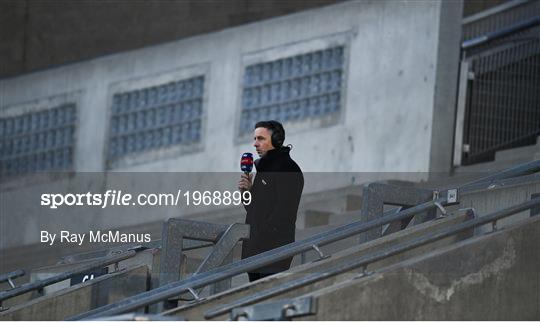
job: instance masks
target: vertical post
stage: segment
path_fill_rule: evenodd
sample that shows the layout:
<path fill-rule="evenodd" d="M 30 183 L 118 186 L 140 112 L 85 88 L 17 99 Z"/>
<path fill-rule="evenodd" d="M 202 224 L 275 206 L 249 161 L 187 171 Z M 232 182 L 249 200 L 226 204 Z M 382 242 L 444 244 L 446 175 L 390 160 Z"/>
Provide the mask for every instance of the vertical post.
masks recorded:
<path fill-rule="evenodd" d="M 462 60 L 460 68 L 458 94 L 457 108 L 456 117 L 454 139 L 454 145 L 453 166 L 456 167 L 461 166 L 463 149 L 463 136 L 465 124 L 464 125 L 467 94 L 469 79 L 469 60 Z"/>
<path fill-rule="evenodd" d="M 179 230 L 175 228 L 175 222 L 169 220 L 163 224 L 162 241 L 162 245 L 160 258 L 159 287 L 169 283 L 180 280 L 183 261 L 182 258 L 182 251 L 183 237 Z M 157 310 L 160 311 L 170 309 L 175 307 L 175 301 L 165 301 L 159 304 Z"/>
<path fill-rule="evenodd" d="M 392 185 L 378 182 L 374 182 L 364 186 L 361 216 L 361 221 L 368 222 L 379 218 L 383 215 L 384 205 L 387 204 L 407 208 L 433 199 L 433 190 L 421 189 L 410 186 Z M 369 241 L 390 233 L 406 228 L 410 224 L 414 225 L 435 218 L 435 211 L 427 211 L 429 212 L 420 213 L 412 218 L 390 223 L 383 233 L 383 227 L 378 227 L 370 230 L 360 235 L 359 242 L 361 243 Z"/>
<path fill-rule="evenodd" d="M 382 216 L 383 210 L 384 205 L 378 193 L 373 189 L 373 185 L 370 184 L 363 187 L 363 197 L 361 215 L 361 220 L 364 222 L 368 222 Z M 377 227 L 361 234 L 359 238 L 359 242 L 362 243 L 375 239 L 381 236 L 382 231 L 382 227 Z"/>
<path fill-rule="evenodd" d="M 164 223 L 162 237 L 162 246 L 160 260 L 159 287 L 180 279 L 182 256 L 182 247 L 183 235 L 174 227 L 175 223 L 170 220 Z"/>

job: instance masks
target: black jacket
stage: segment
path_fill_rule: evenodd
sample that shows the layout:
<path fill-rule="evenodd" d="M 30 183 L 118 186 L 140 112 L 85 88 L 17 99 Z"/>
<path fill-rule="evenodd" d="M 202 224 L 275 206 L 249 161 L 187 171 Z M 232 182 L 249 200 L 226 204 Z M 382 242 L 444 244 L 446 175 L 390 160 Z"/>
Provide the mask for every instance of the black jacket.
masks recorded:
<path fill-rule="evenodd" d="M 247 212 L 246 222 L 251 228 L 249 240 L 243 242 L 242 251 L 242 258 L 246 258 L 295 241 L 295 226 L 298 207 L 304 184 L 303 174 L 296 162 L 291 159 L 289 153 L 291 148 L 283 147 L 268 151 L 263 157 L 255 161 L 257 172 L 251 190 L 252 200 L 251 204 L 245 207 Z M 253 271 L 260 273 L 275 273 L 289 269 L 292 257 Z"/>

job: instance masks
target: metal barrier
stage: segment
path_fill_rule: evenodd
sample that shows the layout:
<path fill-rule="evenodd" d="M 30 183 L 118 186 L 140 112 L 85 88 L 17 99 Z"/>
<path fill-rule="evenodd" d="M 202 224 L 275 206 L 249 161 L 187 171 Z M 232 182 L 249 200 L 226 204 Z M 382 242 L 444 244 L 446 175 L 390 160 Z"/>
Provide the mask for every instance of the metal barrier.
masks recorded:
<path fill-rule="evenodd" d="M 493 31 L 503 29 L 509 26 L 536 16 L 540 10 L 540 3 L 536 0 L 514 0 L 512 1 L 508 1 L 502 4 L 476 14 L 463 18 L 462 23 L 462 39 L 466 42 L 474 38 L 477 38 Z"/>
<path fill-rule="evenodd" d="M 101 307 L 70 318 L 75 319 L 97 318 L 107 315 L 114 315 L 129 312 L 135 309 L 159 302 L 186 292 L 191 292 L 195 289 L 200 288 L 245 272 L 254 270 L 275 262 L 301 253 L 310 249 L 318 250 L 318 246 L 329 244 L 336 241 L 350 237 L 396 220 L 401 220 L 420 213 L 446 205 L 446 196 L 443 191 L 440 198 L 415 206 L 392 215 L 382 217 L 366 223 L 362 222 L 355 222 L 324 233 L 318 234 L 304 240 L 295 242 L 212 270 L 195 275 L 188 279 L 170 283 L 155 289 L 112 304 Z M 352 213 L 360 214 L 360 210 Z"/>
<path fill-rule="evenodd" d="M 533 161 L 518 165 L 514 167 L 504 170 L 492 175 L 470 182 L 460 187 L 460 192 L 465 192 L 472 191 L 484 188 L 494 184 L 498 181 L 536 173 L 540 171 L 540 160 Z"/>
<path fill-rule="evenodd" d="M 25 271 L 20 269 L 15 271 L 0 275 L 0 283 L 7 282 L 13 290 L 15 287 L 15 283 L 14 285 L 13 279 L 20 277 L 25 275 Z"/>
<path fill-rule="evenodd" d="M 162 240 L 160 239 L 156 239 L 146 243 L 130 243 L 115 247 L 93 251 L 69 255 L 61 257 L 58 264 L 68 264 L 77 262 L 97 259 L 125 252 L 131 250 L 140 250 L 161 248 Z M 213 246 L 214 243 L 187 239 L 184 240 L 182 250 L 186 251 Z"/>
<path fill-rule="evenodd" d="M 124 253 L 99 260 L 79 267 L 71 271 L 59 274 L 43 280 L 27 283 L 13 289 L 0 292 L 0 307 L 2 306 L 2 302 L 8 299 L 31 291 L 40 290 L 47 286 L 73 277 L 79 274 L 84 273 L 90 270 L 116 264 L 121 261 L 135 256 L 136 252 L 134 251 L 129 251 Z"/>
<path fill-rule="evenodd" d="M 241 224 L 224 225 L 173 218 L 164 223 L 163 240 L 155 240 L 148 243 L 124 245 L 110 249 L 95 251 L 67 256 L 62 258 L 62 263 L 74 263 L 79 261 L 96 260 L 90 263 L 70 271 L 62 273 L 52 277 L 16 287 L 11 279 L 24 275 L 24 271 L 20 270 L 0 275 L 0 282 L 8 282 L 13 289 L 0 292 L 0 309 L 2 301 L 35 290 L 40 290 L 47 286 L 70 278 L 93 269 L 107 266 L 132 257 L 139 251 L 150 248 L 162 248 L 159 285 L 164 285 L 173 281 L 177 281 L 181 279 L 180 273 L 186 257 L 181 252 L 207 247 L 214 246 L 210 253 L 194 273 L 197 274 L 219 266 L 224 263 L 232 263 L 232 249 L 241 240 L 249 238 L 249 225 Z M 229 280 L 213 285 L 212 294 L 220 292 L 231 287 L 231 281 Z M 191 288 L 192 295 L 198 299 L 197 292 Z"/>
<path fill-rule="evenodd" d="M 495 31 L 487 33 L 478 37 L 467 40 L 462 43 L 461 48 L 464 50 L 469 50 L 475 47 L 487 44 L 492 41 L 512 35 L 519 32 L 536 26 L 540 24 L 540 16 L 536 16 L 517 23 L 505 28 Z"/>
<path fill-rule="evenodd" d="M 408 186 L 400 186 L 377 182 L 373 182 L 365 186 L 363 190 L 361 219 L 366 222 L 378 217 L 383 216 L 383 209 L 384 205 L 401 206 L 394 211 L 399 211 L 420 203 L 434 199 L 438 193 L 438 190 L 421 189 Z M 535 173 L 540 171 L 540 160 L 519 165 L 492 175 L 473 181 L 463 185 L 459 188 L 459 195 L 485 189 L 504 180 Z M 424 214 L 419 214 L 413 218 L 393 222 L 384 227 L 378 227 L 367 232 L 361 235 L 359 239 L 360 243 L 369 241 L 426 221 L 434 219 L 437 212 L 433 210 Z M 458 189 L 450 189 L 448 192 L 447 204 L 458 203 Z"/>
<path fill-rule="evenodd" d="M 194 294 L 194 290 L 234 276 L 243 273 L 256 269 L 286 258 L 311 250 L 315 250 L 321 258 L 327 257 L 320 251 L 319 247 L 340 240 L 363 233 L 393 222 L 402 220 L 437 209 L 444 215 L 446 215 L 445 205 L 458 203 L 459 198 L 457 194 L 461 188 L 435 191 L 431 200 L 398 212 L 388 211 L 373 220 L 367 222 L 359 221 L 348 224 L 326 232 L 318 234 L 304 240 L 295 242 L 260 254 L 195 275 L 185 280 L 170 283 L 153 290 L 139 294 L 127 299 L 86 312 L 70 318 L 75 320 L 80 319 L 93 318 L 124 313 L 168 299 L 186 292 Z M 506 179 L 524 175 L 537 171 L 540 166 L 539 161 L 536 161 L 517 166 L 502 172 L 473 182 L 469 184 L 462 185 L 466 191 L 474 191 L 474 189 L 485 189 L 487 184 L 495 180 Z M 362 211 L 352 211 L 347 214 L 360 215 Z M 536 199 L 533 205 L 537 205 L 540 200 Z"/>
<path fill-rule="evenodd" d="M 431 243 L 467 230 L 487 224 L 492 223 L 493 231 L 497 230 L 496 224 L 498 220 L 523 211 L 531 209 L 540 205 L 540 199 L 536 198 L 518 205 L 501 210 L 443 229 L 429 233 L 425 235 L 371 254 L 367 254 L 345 264 L 331 268 L 322 272 L 314 273 L 308 276 L 294 281 L 284 285 L 280 285 L 273 288 L 261 291 L 254 295 L 245 297 L 212 310 L 205 314 L 205 319 L 213 318 L 231 311 L 231 319 L 234 320 L 242 316 L 249 319 L 258 318 L 260 314 L 254 307 L 250 308 L 237 309 L 240 307 L 261 301 L 280 294 L 357 268 L 363 268 L 362 272 L 355 278 L 360 278 L 372 274 L 367 271 L 367 265 L 421 246 Z M 291 300 L 282 300 L 278 302 L 280 305 L 277 309 L 273 307 L 273 312 L 266 312 L 265 316 L 269 316 L 278 317 L 283 315 L 281 309 L 289 302 L 294 305 L 295 299 Z M 269 310 L 268 306 L 263 309 Z"/>
<path fill-rule="evenodd" d="M 173 317 L 169 317 L 161 315 L 155 314 L 148 314 L 132 313 L 128 313 L 130 314 L 125 314 L 113 316 L 109 316 L 98 319 L 97 321 L 184 321 L 183 318 L 177 316 Z"/>
<path fill-rule="evenodd" d="M 535 144 L 540 133 L 540 70 L 540 1 L 518 1 L 510 2 L 463 20 L 463 28 L 462 59 L 460 68 L 453 166 L 467 165 L 494 160 L 495 153 L 501 150 Z"/>

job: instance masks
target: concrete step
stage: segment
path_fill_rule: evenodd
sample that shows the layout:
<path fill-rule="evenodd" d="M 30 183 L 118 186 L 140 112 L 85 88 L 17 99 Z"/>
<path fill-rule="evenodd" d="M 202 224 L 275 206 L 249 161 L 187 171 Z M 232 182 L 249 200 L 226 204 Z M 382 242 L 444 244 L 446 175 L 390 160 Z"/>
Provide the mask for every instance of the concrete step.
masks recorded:
<path fill-rule="evenodd" d="M 66 288 L 54 293 L 46 295 L 18 305 L 11 307 L 7 310 L 0 313 L 0 320 L 14 321 L 27 320 L 63 320 L 69 317 L 107 304 L 113 303 L 130 296 L 149 290 L 149 271 L 147 265 L 140 265 L 127 268 L 118 272 L 101 276 L 89 281 Z"/>
<path fill-rule="evenodd" d="M 540 217 L 532 217 L 517 225 L 491 234 L 480 236 L 450 245 L 379 270 L 373 274 L 359 279 L 349 279 L 327 287 L 297 295 L 313 298 L 317 304 L 317 314 L 293 320 L 489 320 L 538 320 L 540 316 L 540 252 L 530 250 L 537 249 L 540 242 Z"/>
<path fill-rule="evenodd" d="M 51 246 L 41 243 L 25 245 L 2 250 L 2 262 L 0 266 L 0 273 L 5 273 L 19 269 L 23 269 L 28 272 L 39 267 L 49 266 L 57 264 L 62 257 L 75 254 L 108 249 L 120 245 L 116 243 L 105 244 L 85 243 L 76 247 L 67 247 L 58 243 Z M 309 194 L 302 196 L 298 214 L 297 227 L 301 228 L 327 224 L 326 222 L 316 215 L 316 211 L 336 213 L 357 208 L 359 200 L 357 195 L 361 189 L 357 186 L 353 186 Z M 221 209 L 193 214 L 182 218 L 193 220 L 217 223 L 243 223 L 245 219 L 245 210 L 241 207 L 232 207 Z M 155 221 L 147 223 L 129 226 L 119 227 L 115 229 L 127 233 L 150 233 L 153 239 L 161 239 L 163 221 Z M 29 281 L 29 275 L 17 279 L 18 283 L 24 283 Z M 10 287 L 7 285 L 0 285 L 0 290 Z M 306 222 L 306 214 L 311 217 Z"/>
<path fill-rule="evenodd" d="M 169 315 L 178 315 L 190 320 L 202 320 L 206 312 L 221 305 L 226 304 L 247 296 L 252 295 L 279 285 L 283 285 L 314 272 L 320 272 L 331 267 L 345 263 L 358 256 L 388 247 L 425 234 L 430 231 L 470 219 L 469 215 L 461 213 L 437 221 L 429 222 L 359 245 L 350 248 L 333 254 L 330 258 L 320 261 L 312 262 L 293 268 L 288 271 L 265 278 L 252 283 L 246 284 L 222 293 L 211 296 L 200 302 L 186 305 L 165 313 Z M 423 253 L 429 250 L 453 243 L 458 240 L 472 236 L 472 231 L 457 236 L 453 236 L 437 243 L 402 254 L 371 265 L 370 270 L 401 261 L 414 255 Z M 320 282 L 287 292 L 284 296 L 293 296 L 297 293 L 308 291 L 335 283 L 345 278 L 347 274 L 343 274 L 326 279 Z M 227 318 L 227 314 L 222 314 L 214 318 L 222 320 Z M 358 274 L 358 272 L 352 272 L 349 274 Z"/>

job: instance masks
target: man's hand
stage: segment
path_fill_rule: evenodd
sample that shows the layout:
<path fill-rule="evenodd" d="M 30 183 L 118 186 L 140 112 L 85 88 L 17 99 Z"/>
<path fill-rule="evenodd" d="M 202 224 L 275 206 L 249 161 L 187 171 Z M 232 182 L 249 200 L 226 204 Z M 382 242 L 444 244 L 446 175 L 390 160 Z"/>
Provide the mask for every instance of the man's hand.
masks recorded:
<path fill-rule="evenodd" d="M 252 181 L 253 175 L 252 173 L 249 174 L 243 173 L 238 183 L 238 189 L 242 192 L 246 191 L 251 189 L 252 185 Z"/>

